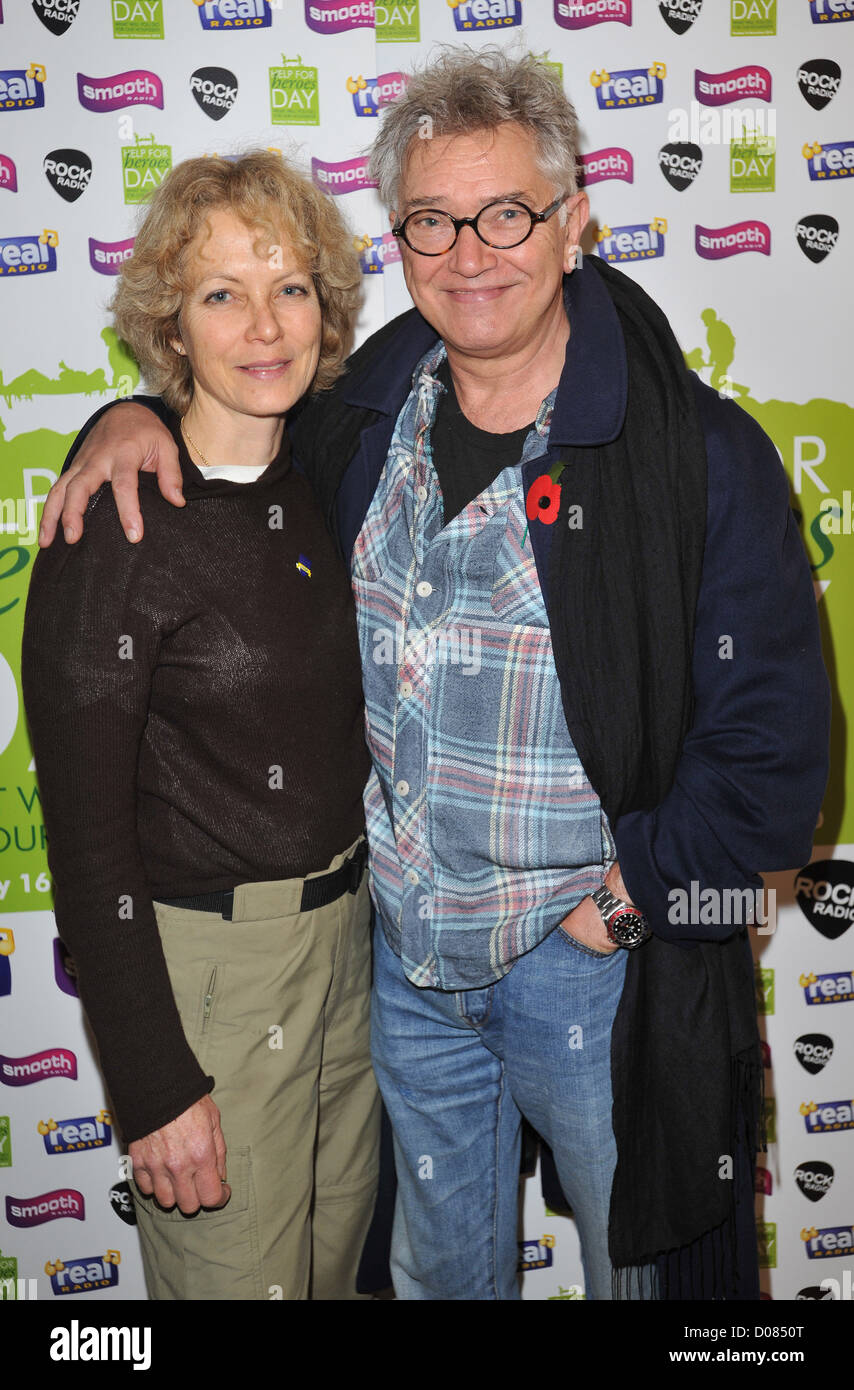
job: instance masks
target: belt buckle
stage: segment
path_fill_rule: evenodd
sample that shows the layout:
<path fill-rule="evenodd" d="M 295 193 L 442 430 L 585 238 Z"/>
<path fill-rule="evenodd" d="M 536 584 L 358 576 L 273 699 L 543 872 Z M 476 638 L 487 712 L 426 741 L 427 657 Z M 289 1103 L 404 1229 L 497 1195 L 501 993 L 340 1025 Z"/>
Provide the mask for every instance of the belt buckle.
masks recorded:
<path fill-rule="evenodd" d="M 366 840 L 361 840 L 349 862 L 349 892 L 354 894 L 358 891 L 368 857 L 368 846 Z"/>

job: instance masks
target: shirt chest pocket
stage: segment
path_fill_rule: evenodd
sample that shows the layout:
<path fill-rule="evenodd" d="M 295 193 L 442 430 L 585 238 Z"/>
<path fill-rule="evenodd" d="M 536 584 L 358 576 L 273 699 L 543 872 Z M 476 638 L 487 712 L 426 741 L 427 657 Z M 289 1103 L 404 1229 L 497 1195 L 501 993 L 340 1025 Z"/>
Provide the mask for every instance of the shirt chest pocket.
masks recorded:
<path fill-rule="evenodd" d="M 548 620 L 531 543 L 523 507 L 514 501 L 509 507 L 503 532 L 496 548 L 492 573 L 491 609 L 496 616 L 509 625 L 548 629 Z"/>

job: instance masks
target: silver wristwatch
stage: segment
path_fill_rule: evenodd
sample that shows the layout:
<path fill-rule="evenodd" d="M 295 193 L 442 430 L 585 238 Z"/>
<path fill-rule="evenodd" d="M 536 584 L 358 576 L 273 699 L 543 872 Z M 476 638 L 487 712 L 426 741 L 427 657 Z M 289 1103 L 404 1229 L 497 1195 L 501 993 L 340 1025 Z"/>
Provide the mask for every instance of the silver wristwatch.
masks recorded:
<path fill-rule="evenodd" d="M 644 943 L 652 934 L 648 921 L 641 910 L 616 897 L 603 885 L 590 895 L 603 920 L 609 940 L 616 946 L 628 949 L 635 949 Z"/>

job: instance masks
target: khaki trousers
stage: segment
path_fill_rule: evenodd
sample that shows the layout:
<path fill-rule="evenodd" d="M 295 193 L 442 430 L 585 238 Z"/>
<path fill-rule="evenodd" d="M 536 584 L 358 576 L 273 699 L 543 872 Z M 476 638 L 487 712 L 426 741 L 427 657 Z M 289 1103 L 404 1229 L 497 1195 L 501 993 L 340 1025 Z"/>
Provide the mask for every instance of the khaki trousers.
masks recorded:
<path fill-rule="evenodd" d="M 226 1208 L 185 1217 L 177 1208 L 166 1212 L 134 1189 L 145 1274 L 152 1300 L 356 1299 L 355 1278 L 376 1195 L 379 1103 L 369 1052 L 370 910 L 366 871 L 358 891 L 310 913 L 299 911 L 303 879 L 244 885 L 235 890 L 232 922 L 217 914 L 155 904 L 157 919 L 174 994 L 188 1040 L 204 1070 L 216 1078 L 212 1096 L 221 1113 L 232 1196 Z M 352 853 L 352 847 L 331 861 L 333 871 Z"/>

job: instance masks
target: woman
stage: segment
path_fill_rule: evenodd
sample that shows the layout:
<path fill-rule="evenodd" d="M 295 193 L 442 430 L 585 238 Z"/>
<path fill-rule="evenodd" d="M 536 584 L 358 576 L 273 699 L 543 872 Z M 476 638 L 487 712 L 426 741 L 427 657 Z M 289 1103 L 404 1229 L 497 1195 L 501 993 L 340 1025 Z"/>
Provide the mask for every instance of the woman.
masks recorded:
<path fill-rule="evenodd" d="M 144 538 L 128 545 L 106 486 L 91 499 L 84 543 L 42 551 L 34 567 L 24 634 L 23 682 L 49 842 L 58 929 L 73 956 L 112 1100 L 133 1161 L 143 1258 L 151 1298 L 355 1298 L 355 1274 L 375 1195 L 378 1104 L 368 1055 L 369 909 L 364 861 L 362 793 L 368 771 L 356 629 L 348 579 L 306 480 L 291 468 L 284 415 L 308 390 L 328 386 L 341 368 L 358 298 L 359 268 L 347 230 L 331 202 L 274 153 L 257 151 L 237 159 L 191 158 L 175 168 L 154 196 L 113 300 L 116 327 L 165 404 L 180 454 L 186 507 L 179 511 L 163 500 L 150 473 L 143 484 Z"/>

